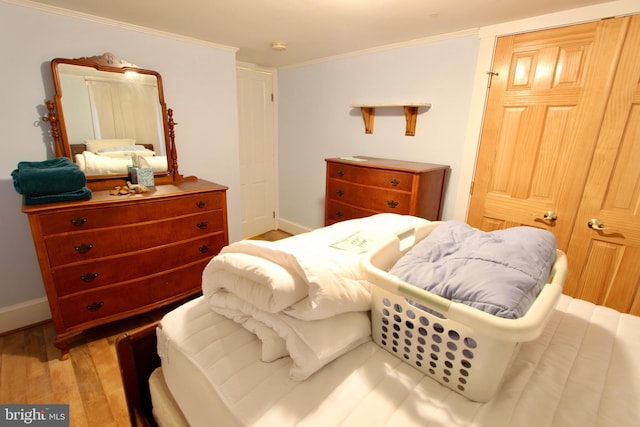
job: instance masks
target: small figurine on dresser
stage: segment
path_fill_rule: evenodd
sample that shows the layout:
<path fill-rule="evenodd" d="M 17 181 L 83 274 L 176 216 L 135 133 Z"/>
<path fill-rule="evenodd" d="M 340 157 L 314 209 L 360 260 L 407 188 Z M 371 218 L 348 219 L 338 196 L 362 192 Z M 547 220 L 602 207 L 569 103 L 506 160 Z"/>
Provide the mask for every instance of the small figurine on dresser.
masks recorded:
<path fill-rule="evenodd" d="M 16 169 L 11 173 L 15 190 L 24 196 L 25 205 L 30 205 L 75 200 L 87 200 L 91 198 L 92 194 L 90 189 L 86 187 L 86 176 L 74 162 L 64 156 L 48 160 L 35 162 L 27 161 L 19 162 Z"/>

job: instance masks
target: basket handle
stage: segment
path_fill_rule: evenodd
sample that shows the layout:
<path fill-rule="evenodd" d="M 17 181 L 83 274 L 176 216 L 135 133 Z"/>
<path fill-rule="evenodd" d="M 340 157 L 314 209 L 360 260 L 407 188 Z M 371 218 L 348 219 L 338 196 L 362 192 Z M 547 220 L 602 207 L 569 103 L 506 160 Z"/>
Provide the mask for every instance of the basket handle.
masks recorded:
<path fill-rule="evenodd" d="M 417 286 L 406 284 L 408 283 L 402 281 L 398 283 L 398 293 L 411 300 L 443 314 L 448 312 L 452 302 L 449 300 L 432 293 L 427 292 Z"/>

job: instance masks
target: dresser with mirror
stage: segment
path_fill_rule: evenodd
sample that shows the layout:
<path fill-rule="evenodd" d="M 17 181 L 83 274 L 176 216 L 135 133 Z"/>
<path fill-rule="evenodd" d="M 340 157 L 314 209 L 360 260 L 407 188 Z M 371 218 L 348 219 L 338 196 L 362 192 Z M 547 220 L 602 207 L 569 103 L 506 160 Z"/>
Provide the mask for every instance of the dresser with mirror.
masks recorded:
<path fill-rule="evenodd" d="M 144 69 L 106 53 L 100 56 L 74 59 L 58 58 L 50 61 L 55 90 L 54 100 L 46 103 L 56 155 L 73 160 L 85 174 L 91 195 L 89 200 L 22 205 L 28 217 L 56 332 L 55 344 L 62 352 L 63 359 L 68 357 L 70 341 L 86 329 L 152 310 L 193 297 L 201 292 L 201 274 L 207 263 L 228 241 L 226 197 L 227 186 L 179 174 L 172 110 L 166 108 L 161 77 L 158 72 Z M 141 165 L 153 171 L 153 185 L 124 195 L 115 189 L 129 187 L 131 168 Z"/>

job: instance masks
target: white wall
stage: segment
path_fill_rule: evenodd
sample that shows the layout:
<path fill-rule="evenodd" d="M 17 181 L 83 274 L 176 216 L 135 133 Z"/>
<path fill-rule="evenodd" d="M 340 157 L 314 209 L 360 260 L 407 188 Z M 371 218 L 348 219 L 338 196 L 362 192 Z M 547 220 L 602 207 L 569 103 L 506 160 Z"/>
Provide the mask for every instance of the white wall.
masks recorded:
<path fill-rule="evenodd" d="M 162 75 L 167 106 L 174 109 L 179 166 L 181 174 L 192 175 L 229 186 L 228 199 L 230 240 L 240 239 L 240 214 L 235 60 L 235 49 L 136 31 L 95 21 L 62 15 L 0 1 L 0 51 L 4 60 L 0 70 L 3 92 L 0 98 L 0 112 L 3 140 L 3 154 L 0 158 L 0 242 L 0 332 L 22 326 L 12 320 L 11 311 L 24 309 L 32 302 L 45 308 L 38 312 L 46 316 L 45 293 L 26 215 L 21 213 L 22 197 L 14 191 L 10 174 L 20 160 L 39 161 L 53 156 L 48 124 L 39 120 L 47 112 L 43 103 L 54 95 L 49 62 L 54 57 L 74 58 L 111 52 L 144 68 L 156 70 Z"/>
<path fill-rule="evenodd" d="M 443 218 L 451 218 L 457 188 L 479 44 L 479 39 L 475 32 L 465 32 L 408 46 L 374 52 L 311 65 L 279 70 L 279 209 L 280 217 L 297 224 L 311 228 L 322 226 L 324 221 L 325 157 L 363 155 L 450 165 L 451 173 L 445 199 Z M 419 109 L 415 136 L 405 136 L 405 119 L 402 107 L 376 109 L 373 134 L 365 134 L 363 120 L 359 109 L 351 109 L 349 104 L 370 102 L 377 103 L 408 102 L 431 102 L 430 110 Z"/>
<path fill-rule="evenodd" d="M 323 158 L 349 155 L 363 155 L 448 164 L 453 168 L 446 193 L 443 219 L 466 219 L 470 187 L 473 177 L 487 89 L 487 72 L 491 68 L 495 38 L 504 35 L 578 23 L 640 12 L 640 0 L 621 0 L 608 3 L 510 22 L 478 29 L 477 33 L 460 33 L 426 40 L 403 47 L 384 49 L 359 55 L 279 70 L 279 217 L 283 229 L 300 230 L 322 226 L 323 220 L 325 166 Z M 365 135 L 360 112 L 349 109 L 349 104 L 365 102 L 391 102 L 418 101 L 431 102 L 434 107 L 418 116 L 416 137 L 404 137 L 404 117 L 401 111 L 376 111 L 373 135 Z"/>

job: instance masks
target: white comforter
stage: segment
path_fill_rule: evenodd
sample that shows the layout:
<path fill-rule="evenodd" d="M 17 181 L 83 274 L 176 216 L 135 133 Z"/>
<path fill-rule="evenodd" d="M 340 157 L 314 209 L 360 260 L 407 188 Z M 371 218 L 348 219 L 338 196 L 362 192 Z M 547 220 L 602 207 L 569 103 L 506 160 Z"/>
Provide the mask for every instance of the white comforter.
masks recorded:
<path fill-rule="evenodd" d="M 429 222 L 421 218 L 394 214 L 378 214 L 370 217 L 346 221 L 276 242 L 254 241 L 241 241 L 228 245 L 208 264 L 203 273 L 203 295 L 215 311 L 241 324 L 263 341 L 262 359 L 269 362 L 284 356 L 291 356 L 294 362 L 290 373 L 291 379 L 304 380 L 330 361 L 370 339 L 370 321 L 368 312 L 371 303 L 370 284 L 360 276 L 359 259 L 362 253 L 384 240 L 402 231 Z M 336 247 L 346 243 L 347 249 Z"/>

